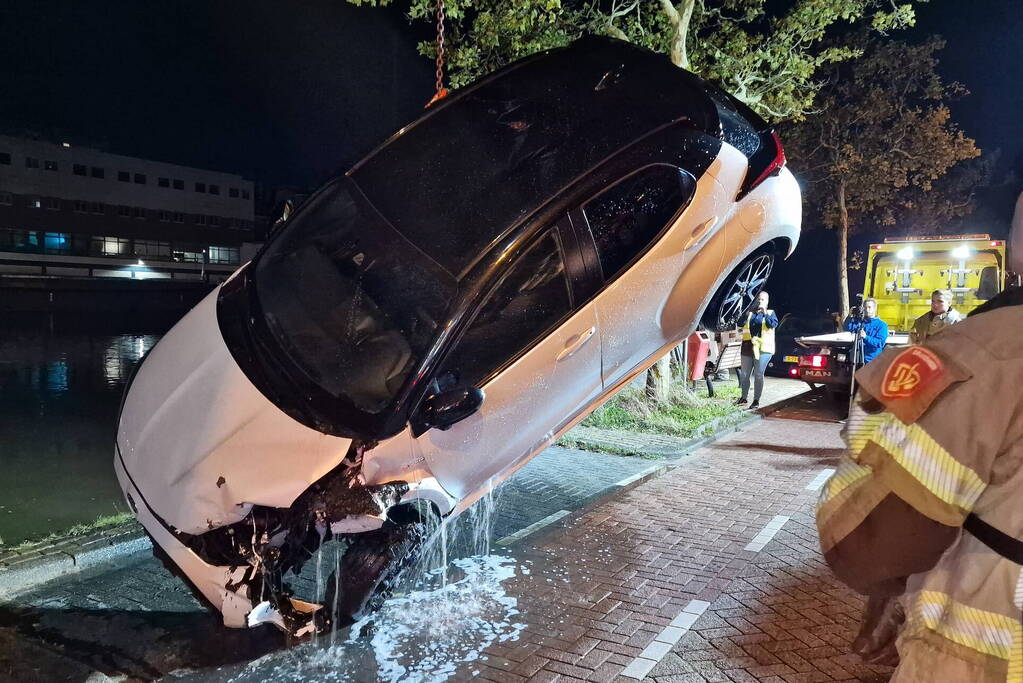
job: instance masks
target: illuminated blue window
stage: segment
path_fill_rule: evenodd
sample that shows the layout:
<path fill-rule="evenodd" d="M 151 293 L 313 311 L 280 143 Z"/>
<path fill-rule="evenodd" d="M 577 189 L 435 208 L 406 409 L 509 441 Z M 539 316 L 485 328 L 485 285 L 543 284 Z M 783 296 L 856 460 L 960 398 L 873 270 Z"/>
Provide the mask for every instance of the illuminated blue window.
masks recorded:
<path fill-rule="evenodd" d="M 70 236 L 65 233 L 54 233 L 48 232 L 44 234 L 44 250 L 48 251 L 61 251 L 70 250 L 71 246 Z"/>

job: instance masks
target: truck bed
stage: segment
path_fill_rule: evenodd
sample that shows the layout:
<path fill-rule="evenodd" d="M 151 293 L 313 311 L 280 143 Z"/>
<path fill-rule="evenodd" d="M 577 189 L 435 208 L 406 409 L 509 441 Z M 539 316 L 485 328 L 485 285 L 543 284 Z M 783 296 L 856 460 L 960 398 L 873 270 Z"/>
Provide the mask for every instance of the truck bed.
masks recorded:
<path fill-rule="evenodd" d="M 796 343 L 806 348 L 813 346 L 828 346 L 834 348 L 850 348 L 854 340 L 854 335 L 850 332 L 839 332 L 828 334 L 799 337 L 795 339 Z M 909 344 L 909 335 L 906 333 L 895 333 L 888 336 L 887 343 L 888 346 L 903 346 Z"/>

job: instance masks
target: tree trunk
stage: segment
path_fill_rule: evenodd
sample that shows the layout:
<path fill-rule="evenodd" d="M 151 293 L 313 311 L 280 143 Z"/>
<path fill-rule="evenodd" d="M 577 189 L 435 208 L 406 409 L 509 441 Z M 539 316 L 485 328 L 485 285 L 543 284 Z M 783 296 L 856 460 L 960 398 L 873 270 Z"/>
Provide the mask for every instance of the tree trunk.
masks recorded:
<path fill-rule="evenodd" d="M 693 12 L 697 0 L 682 0 L 677 7 L 669 0 L 660 0 L 661 7 L 673 29 L 670 45 L 669 55 L 671 60 L 675 65 L 686 69 L 690 68 L 687 46 L 687 38 Z"/>
<path fill-rule="evenodd" d="M 850 314 L 850 306 L 848 282 L 848 246 L 849 218 L 846 203 L 846 194 L 845 181 L 840 181 L 838 188 L 839 232 L 838 274 L 839 286 L 840 308 L 843 320 Z"/>
<path fill-rule="evenodd" d="M 648 399 L 655 405 L 662 405 L 668 402 L 671 391 L 671 383 L 670 352 L 657 361 L 647 372 L 645 393 Z"/>

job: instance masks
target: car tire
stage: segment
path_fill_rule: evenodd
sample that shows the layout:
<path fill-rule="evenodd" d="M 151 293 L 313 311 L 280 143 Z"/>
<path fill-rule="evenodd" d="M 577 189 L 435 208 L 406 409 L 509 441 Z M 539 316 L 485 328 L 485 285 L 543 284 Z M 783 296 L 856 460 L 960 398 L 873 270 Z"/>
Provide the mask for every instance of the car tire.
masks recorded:
<path fill-rule="evenodd" d="M 739 324 L 746 312 L 751 309 L 759 292 L 763 289 L 772 270 L 775 258 L 774 251 L 768 248 L 759 250 L 748 257 L 729 273 L 705 310 L 701 323 L 710 331 L 721 332 L 735 328 Z"/>
<path fill-rule="evenodd" d="M 340 560 L 336 573 L 329 576 L 324 603 L 326 609 L 332 611 L 337 626 L 350 624 L 379 609 L 392 592 L 403 570 L 412 564 L 418 558 L 429 531 L 425 522 L 414 522 L 407 524 L 387 527 L 374 531 L 354 535 Z"/>

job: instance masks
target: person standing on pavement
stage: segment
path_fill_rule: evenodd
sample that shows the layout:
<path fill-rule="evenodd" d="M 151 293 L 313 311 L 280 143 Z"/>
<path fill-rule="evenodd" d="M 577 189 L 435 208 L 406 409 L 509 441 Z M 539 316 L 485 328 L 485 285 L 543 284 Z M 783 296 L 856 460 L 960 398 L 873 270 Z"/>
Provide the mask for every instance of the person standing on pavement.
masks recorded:
<path fill-rule="evenodd" d="M 869 597 L 873 612 L 892 622 L 900 607 L 904 620 L 895 643 L 899 662 L 892 683 L 1009 683 L 1023 680 L 1023 452 L 1023 392 L 1019 392 L 1023 368 L 1023 288 L 1011 288 L 984 304 L 965 320 L 924 341 L 923 345 L 887 351 L 857 374 L 862 390 L 843 434 L 849 449 L 822 490 L 816 519 L 825 558 L 841 581 Z M 880 661 L 896 629 L 889 624 L 867 623 L 853 648 L 868 661 Z M 1013 222 L 1013 267 L 1023 268 L 1023 199 Z"/>
<path fill-rule="evenodd" d="M 884 350 L 888 336 L 888 326 L 886 322 L 877 316 L 877 304 L 876 300 L 869 298 L 863 301 L 862 305 L 863 313 L 862 317 L 851 315 L 846 318 L 844 324 L 844 330 L 858 334 L 862 342 L 862 363 L 866 364 L 873 360 Z"/>
<path fill-rule="evenodd" d="M 952 294 L 951 290 L 935 290 L 931 296 L 931 311 L 917 318 L 910 333 L 910 343 L 918 344 L 949 326 L 964 320 L 965 316 L 951 306 Z"/>
<path fill-rule="evenodd" d="M 765 290 L 758 294 L 754 310 L 747 314 L 747 318 L 743 330 L 743 339 L 741 349 L 741 365 L 739 371 L 739 380 L 741 396 L 736 402 L 737 405 L 746 405 L 748 398 L 751 377 L 753 378 L 754 390 L 753 402 L 749 405 L 750 409 L 758 409 L 763 389 L 765 372 L 775 351 L 775 329 L 780 323 L 774 311 L 768 308 L 769 296 Z"/>

